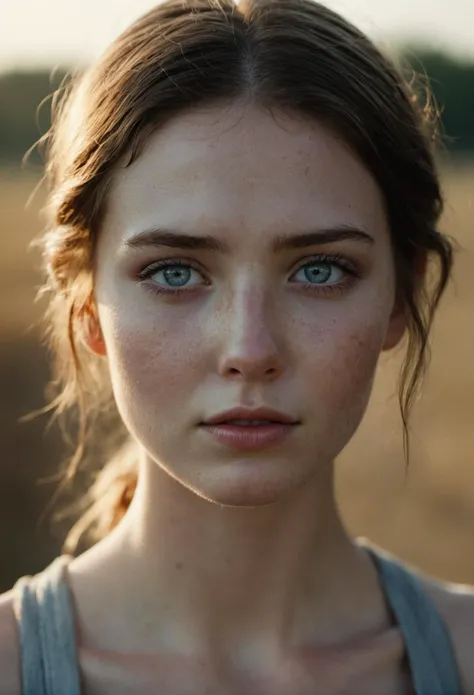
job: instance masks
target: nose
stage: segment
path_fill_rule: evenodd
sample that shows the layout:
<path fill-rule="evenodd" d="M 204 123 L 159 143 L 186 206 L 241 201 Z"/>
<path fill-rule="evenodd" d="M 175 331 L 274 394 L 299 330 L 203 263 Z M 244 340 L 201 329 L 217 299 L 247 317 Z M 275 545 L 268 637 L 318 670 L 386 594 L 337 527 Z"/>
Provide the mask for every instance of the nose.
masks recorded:
<path fill-rule="evenodd" d="M 219 374 L 225 377 L 250 382 L 276 380 L 284 371 L 285 362 L 282 342 L 277 335 L 278 325 L 275 307 L 262 292 L 250 291 L 241 293 L 220 313 L 219 328 L 222 337 L 218 368 Z"/>

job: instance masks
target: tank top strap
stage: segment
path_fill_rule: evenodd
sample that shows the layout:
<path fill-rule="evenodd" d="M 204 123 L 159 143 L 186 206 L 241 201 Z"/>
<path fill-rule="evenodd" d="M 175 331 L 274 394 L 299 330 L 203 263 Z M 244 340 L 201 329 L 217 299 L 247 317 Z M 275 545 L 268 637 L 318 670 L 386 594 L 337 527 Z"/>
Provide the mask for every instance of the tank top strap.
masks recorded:
<path fill-rule="evenodd" d="M 461 680 L 454 651 L 448 629 L 439 612 L 418 577 L 400 563 L 371 548 L 367 548 L 379 571 L 380 580 L 390 607 L 396 619 L 404 641 L 413 684 L 417 695 L 462 695 Z"/>
<path fill-rule="evenodd" d="M 74 615 L 72 600 L 65 574 L 67 566 L 71 558 L 67 555 L 62 555 L 54 560 L 43 572 L 34 576 L 25 576 L 19 579 L 13 587 L 14 597 L 14 610 L 19 627 L 21 658 L 22 695 L 80 695 L 80 680 L 77 660 Z"/>
<path fill-rule="evenodd" d="M 14 586 L 14 608 L 19 626 L 21 652 L 22 695 L 80 695 L 80 678 L 77 660 L 74 618 L 72 600 L 65 574 L 71 557 L 64 555 L 57 558 L 44 572 L 32 577 L 21 577 Z M 416 575 L 399 563 L 364 543 L 378 570 L 381 583 L 389 605 L 393 612 L 403 637 L 416 695 L 462 695 L 461 681 L 448 629 L 437 609 Z"/>

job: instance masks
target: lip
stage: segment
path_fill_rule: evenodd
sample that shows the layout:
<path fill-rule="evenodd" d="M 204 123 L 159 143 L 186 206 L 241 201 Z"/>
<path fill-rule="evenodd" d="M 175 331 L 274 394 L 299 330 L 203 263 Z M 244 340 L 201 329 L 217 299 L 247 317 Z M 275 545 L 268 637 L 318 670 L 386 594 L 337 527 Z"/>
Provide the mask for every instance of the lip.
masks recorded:
<path fill-rule="evenodd" d="M 229 421 L 234 420 L 267 420 L 272 422 L 270 423 L 291 425 L 300 424 L 297 420 L 289 415 L 266 407 L 260 407 L 255 409 L 251 409 L 242 407 L 238 407 L 219 413 L 205 420 L 201 425 L 213 425 L 230 424 Z"/>
<path fill-rule="evenodd" d="M 202 424 L 200 428 L 213 438 L 217 442 L 235 450 L 242 451 L 257 451 L 280 443 L 291 433 L 295 430 L 298 423 L 290 423 L 276 422 L 269 424 L 252 426 L 240 426 L 225 422 L 221 424 Z"/>
<path fill-rule="evenodd" d="M 200 427 L 217 442 L 237 451 L 252 451 L 261 450 L 267 447 L 279 444 L 291 433 L 300 422 L 288 414 L 265 407 L 253 409 L 237 407 L 232 409 L 219 413 L 201 423 Z M 269 420 L 268 424 L 241 426 L 233 424 L 231 420 Z"/>

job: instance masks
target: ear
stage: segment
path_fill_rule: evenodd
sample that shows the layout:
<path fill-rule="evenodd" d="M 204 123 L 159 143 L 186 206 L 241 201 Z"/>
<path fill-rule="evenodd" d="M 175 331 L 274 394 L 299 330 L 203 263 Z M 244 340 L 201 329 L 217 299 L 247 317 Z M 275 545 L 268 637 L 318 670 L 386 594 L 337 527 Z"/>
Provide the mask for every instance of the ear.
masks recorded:
<path fill-rule="evenodd" d="M 404 304 L 398 292 L 390 318 L 382 350 L 386 351 L 396 347 L 403 337 L 407 327 L 406 314 Z M 414 269 L 415 277 L 414 281 L 416 286 L 424 281 L 427 268 L 427 256 L 425 252 L 421 252 L 416 260 Z"/>
<path fill-rule="evenodd" d="M 106 356 L 106 348 L 104 339 L 102 333 L 96 308 L 91 301 L 88 301 L 80 311 L 78 317 L 81 339 L 86 348 L 95 355 L 103 357 Z"/>
<path fill-rule="evenodd" d="M 394 304 L 394 307 L 391 314 L 384 341 L 382 348 L 382 351 L 387 351 L 392 349 L 398 345 L 404 336 L 407 325 L 404 308 L 402 302 L 397 299 Z"/>

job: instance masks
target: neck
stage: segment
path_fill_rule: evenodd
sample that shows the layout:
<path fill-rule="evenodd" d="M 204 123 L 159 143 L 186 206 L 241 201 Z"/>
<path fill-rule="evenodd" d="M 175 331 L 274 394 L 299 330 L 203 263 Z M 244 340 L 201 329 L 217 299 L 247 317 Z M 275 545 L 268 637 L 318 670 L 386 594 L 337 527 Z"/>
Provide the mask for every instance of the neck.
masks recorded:
<path fill-rule="evenodd" d="M 334 497 L 332 465 L 327 465 L 318 478 L 299 489 L 281 503 L 262 507 L 223 507 L 201 498 L 178 483 L 153 462 L 144 460 L 133 502 L 123 521 L 112 534 L 75 562 L 107 568 L 109 597 L 124 607 L 124 622 L 138 627 L 146 621 L 148 638 L 153 633 L 153 643 L 166 645 L 167 649 L 196 653 L 219 651 L 234 655 L 248 651 L 257 661 L 277 659 L 284 650 L 348 639 L 370 625 L 369 596 L 375 593 L 375 573 L 366 555 L 350 539 L 339 517 Z"/>

